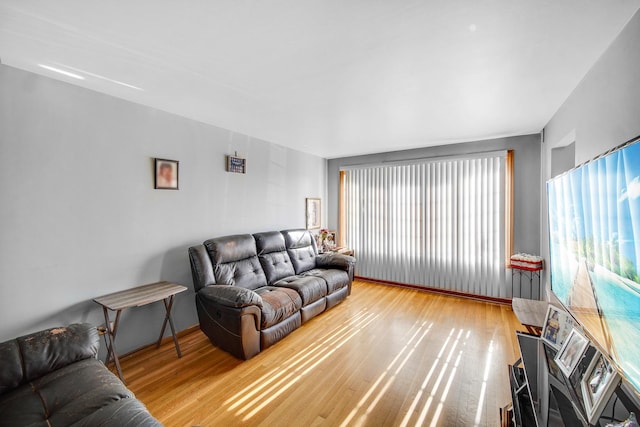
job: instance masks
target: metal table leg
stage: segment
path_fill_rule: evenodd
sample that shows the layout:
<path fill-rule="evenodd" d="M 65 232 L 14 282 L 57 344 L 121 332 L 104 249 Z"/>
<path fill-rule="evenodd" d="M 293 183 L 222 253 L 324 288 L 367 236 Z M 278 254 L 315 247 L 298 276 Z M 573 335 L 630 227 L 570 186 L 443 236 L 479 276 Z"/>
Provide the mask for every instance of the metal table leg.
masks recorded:
<path fill-rule="evenodd" d="M 159 338 L 157 344 L 157 348 L 159 348 L 168 322 L 170 326 L 175 347 L 179 358 L 181 357 L 181 352 L 178 340 L 176 334 L 173 322 L 171 316 L 171 311 L 175 295 L 171 295 L 171 296 L 163 300 L 165 307 L 166 312 L 165 317 Z"/>
<path fill-rule="evenodd" d="M 111 357 L 113 357 L 117 372 L 120 379 L 125 383 L 122 372 L 119 360 L 117 354 L 115 346 L 115 341 L 121 310 L 116 311 L 116 318 L 112 328 L 107 308 L 103 306 L 103 312 L 105 319 L 105 325 L 109 342 L 107 350 L 108 351 L 105 364 L 109 364 Z"/>

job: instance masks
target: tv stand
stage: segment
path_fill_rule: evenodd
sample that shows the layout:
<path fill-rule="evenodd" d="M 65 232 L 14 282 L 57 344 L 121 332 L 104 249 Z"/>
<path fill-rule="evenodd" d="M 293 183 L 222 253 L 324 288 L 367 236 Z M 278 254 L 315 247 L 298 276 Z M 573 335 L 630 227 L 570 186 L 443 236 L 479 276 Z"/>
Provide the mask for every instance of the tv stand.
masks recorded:
<path fill-rule="evenodd" d="M 516 332 L 521 356 L 513 365 L 509 365 L 509 370 L 514 420 L 516 426 L 547 426 L 546 415 L 546 405 L 539 393 L 542 388 L 538 387 L 540 374 L 547 369 L 545 357 L 541 357 L 542 341 L 535 335 L 520 332 Z"/>
<path fill-rule="evenodd" d="M 542 427 L 553 426 L 590 426 L 583 407 L 578 374 L 574 373 L 570 378 L 566 378 L 554 362 L 556 350 L 546 345 L 539 336 L 523 332 L 516 332 L 521 356 L 513 365 L 508 365 L 513 409 L 512 423 L 516 426 L 538 426 Z M 601 414 L 595 426 L 603 426 L 611 422 L 620 422 L 626 419 L 631 411 L 640 414 L 638 399 L 628 384 L 623 381 L 615 390 Z M 589 346 L 582 361 L 575 370 L 578 371 L 589 363 L 596 351 L 594 347 Z"/>

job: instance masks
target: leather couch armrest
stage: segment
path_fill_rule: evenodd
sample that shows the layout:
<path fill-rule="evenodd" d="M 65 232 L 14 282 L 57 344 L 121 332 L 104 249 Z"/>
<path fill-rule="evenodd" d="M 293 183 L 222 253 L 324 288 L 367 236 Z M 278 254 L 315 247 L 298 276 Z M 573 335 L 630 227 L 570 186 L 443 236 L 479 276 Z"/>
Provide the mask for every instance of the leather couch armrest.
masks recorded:
<path fill-rule="evenodd" d="M 354 281 L 355 268 L 356 260 L 354 257 L 342 254 L 334 253 L 328 253 L 326 254 L 318 255 L 316 258 L 316 267 L 321 268 L 330 268 L 343 270 L 347 272 L 350 281 Z"/>
<path fill-rule="evenodd" d="M 223 306 L 233 308 L 241 308 L 251 306 L 255 306 L 262 307 L 263 304 L 262 299 L 257 293 L 249 289 L 236 286 L 226 285 L 211 285 L 203 288 L 198 292 L 202 297 Z"/>
<path fill-rule="evenodd" d="M 340 269 L 348 272 L 354 268 L 356 261 L 354 257 L 342 254 L 334 253 L 325 253 L 327 254 L 318 255 L 316 259 L 316 267 L 321 268 L 331 268 Z"/>

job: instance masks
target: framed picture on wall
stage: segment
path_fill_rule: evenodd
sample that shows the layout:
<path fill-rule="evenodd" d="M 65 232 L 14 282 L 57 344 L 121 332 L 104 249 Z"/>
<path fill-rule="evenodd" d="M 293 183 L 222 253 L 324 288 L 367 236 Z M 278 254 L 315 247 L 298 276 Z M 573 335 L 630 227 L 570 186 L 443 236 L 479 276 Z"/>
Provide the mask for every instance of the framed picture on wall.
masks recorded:
<path fill-rule="evenodd" d="M 589 343 L 587 338 L 575 328 L 573 328 L 563 345 L 556 355 L 555 359 L 554 359 L 558 366 L 567 378 L 571 375 L 581 359 Z"/>
<path fill-rule="evenodd" d="M 306 229 L 319 229 L 321 226 L 321 198 L 306 198 Z"/>
<path fill-rule="evenodd" d="M 547 311 L 545 323 L 544 322 L 542 333 L 542 339 L 554 349 L 559 350 L 574 326 L 574 322 L 570 315 L 565 311 L 551 304 L 549 304 Z"/>
<path fill-rule="evenodd" d="M 590 423 L 595 424 L 603 410 L 611 395 L 620 380 L 620 376 L 609 360 L 603 354 L 598 351 L 594 356 L 581 381 L 581 388 L 584 405 Z"/>
<path fill-rule="evenodd" d="M 155 172 L 154 189 L 167 189 L 178 190 L 179 168 L 179 161 L 173 160 L 154 158 Z"/>

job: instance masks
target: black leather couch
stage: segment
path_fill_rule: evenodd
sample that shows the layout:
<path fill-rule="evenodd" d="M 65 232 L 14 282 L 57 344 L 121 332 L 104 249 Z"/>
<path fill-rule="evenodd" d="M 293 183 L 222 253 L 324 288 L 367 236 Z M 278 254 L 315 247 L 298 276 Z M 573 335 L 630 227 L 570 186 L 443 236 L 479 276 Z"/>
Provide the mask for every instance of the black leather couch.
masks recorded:
<path fill-rule="evenodd" d="M 99 338 L 95 327 L 87 324 L 73 324 L 66 327 L 49 329 L 8 341 L 0 344 L 0 426 L 118 426 L 162 426 L 159 422 L 149 414 L 145 407 L 96 357 L 99 345 Z"/>
<path fill-rule="evenodd" d="M 241 359 L 248 359 L 277 342 L 307 321 L 344 300 L 351 292 L 355 262 L 353 257 L 333 253 L 318 255 L 314 237 L 308 230 L 288 230 L 228 236 L 207 240 L 203 244 L 188 248 L 196 297 L 196 306 L 201 329 L 215 345 Z"/>

